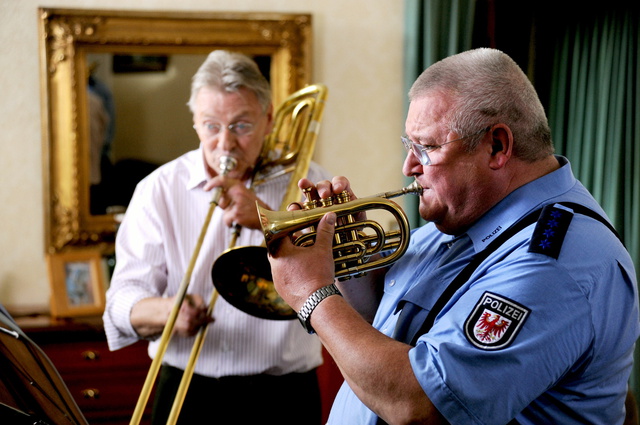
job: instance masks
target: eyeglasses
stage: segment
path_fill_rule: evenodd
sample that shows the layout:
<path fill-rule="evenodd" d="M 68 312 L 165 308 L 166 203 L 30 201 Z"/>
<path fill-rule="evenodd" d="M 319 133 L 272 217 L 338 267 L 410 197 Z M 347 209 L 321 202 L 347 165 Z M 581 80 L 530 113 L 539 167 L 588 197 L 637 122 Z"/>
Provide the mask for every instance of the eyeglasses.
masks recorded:
<path fill-rule="evenodd" d="M 201 124 L 201 128 L 211 137 L 217 136 L 223 128 L 227 128 L 230 132 L 237 136 L 244 136 L 250 134 L 253 130 L 254 124 L 246 122 L 238 122 L 224 126 L 219 124 L 205 123 Z M 197 130 L 197 125 L 194 125 L 193 128 Z"/>
<path fill-rule="evenodd" d="M 486 132 L 490 130 L 492 126 L 489 126 L 475 133 L 437 145 L 424 145 L 416 143 L 404 136 L 401 137 L 402 144 L 407 152 L 412 152 L 423 166 L 430 165 L 431 161 L 428 153 L 436 150 L 448 144 L 463 140 Z"/>

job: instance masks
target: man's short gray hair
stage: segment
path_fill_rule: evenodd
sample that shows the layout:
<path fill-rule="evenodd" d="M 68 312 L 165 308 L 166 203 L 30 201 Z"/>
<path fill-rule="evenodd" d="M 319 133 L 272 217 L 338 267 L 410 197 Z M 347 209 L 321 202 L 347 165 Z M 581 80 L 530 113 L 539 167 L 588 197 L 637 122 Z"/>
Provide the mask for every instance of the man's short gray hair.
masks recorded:
<path fill-rule="evenodd" d="M 449 130 L 461 135 L 472 134 L 487 126 L 499 123 L 507 124 L 514 135 L 514 156 L 526 161 L 535 161 L 553 153 L 554 150 L 547 118 L 544 109 L 532 84 L 519 66 L 507 55 L 499 50 L 487 48 L 479 48 L 448 57 L 428 67 L 415 81 L 409 92 L 409 101 L 417 99 L 429 94 L 440 94 L 446 96 L 454 105 L 448 114 Z M 466 142 L 469 149 L 473 149 L 480 138 L 471 138 Z"/>
<path fill-rule="evenodd" d="M 187 104 L 193 114 L 195 110 L 195 102 L 199 90 L 205 87 L 228 92 L 235 92 L 243 87 L 253 92 L 256 96 L 263 110 L 266 112 L 271 103 L 271 89 L 269 83 L 260 71 L 255 61 L 243 54 L 222 50 L 212 51 L 192 78 L 190 99 Z"/>

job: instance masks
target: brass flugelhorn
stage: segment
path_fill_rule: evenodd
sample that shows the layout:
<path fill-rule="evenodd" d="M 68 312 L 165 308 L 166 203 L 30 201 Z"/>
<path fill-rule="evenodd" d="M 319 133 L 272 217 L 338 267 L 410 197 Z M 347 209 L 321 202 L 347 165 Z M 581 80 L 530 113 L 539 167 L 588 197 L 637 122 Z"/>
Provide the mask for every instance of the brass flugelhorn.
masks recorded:
<path fill-rule="evenodd" d="M 331 211 L 337 215 L 333 248 L 335 275 L 340 281 L 364 275 L 369 271 L 388 266 L 396 261 L 405 253 L 408 246 L 410 227 L 406 215 L 400 206 L 389 199 L 408 194 L 421 194 L 423 190 L 416 180 L 412 184 L 399 190 L 381 193 L 370 197 L 351 200 L 346 192 L 327 199 L 307 199 L 301 210 L 273 211 L 257 206 L 266 243 L 265 247 L 245 247 L 229 251 L 225 256 L 224 266 L 214 267 L 212 272 L 217 290 L 229 303 L 251 315 L 272 320 L 288 320 L 297 318 L 295 311 L 279 297 L 274 288 L 267 253 L 282 237 L 292 237 L 294 245 L 305 246 L 313 243 L 316 235 L 315 228 L 322 217 Z M 395 220 L 395 225 L 387 230 L 376 221 L 368 219 L 359 220 L 356 215 L 376 210 L 388 212 Z M 385 252 L 384 256 L 375 255 Z"/>

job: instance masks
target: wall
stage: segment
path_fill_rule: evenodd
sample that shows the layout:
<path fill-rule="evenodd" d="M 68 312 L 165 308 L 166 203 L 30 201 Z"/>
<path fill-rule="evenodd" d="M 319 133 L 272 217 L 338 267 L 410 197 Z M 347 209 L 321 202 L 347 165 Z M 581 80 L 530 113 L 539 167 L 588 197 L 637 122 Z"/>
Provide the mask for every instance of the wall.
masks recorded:
<path fill-rule="evenodd" d="M 383 0 L 308 0 L 238 0 L 231 2 L 220 0 L 141 0 L 134 2 L 127 0 L 111 0 L 108 4 L 100 0 L 0 0 L 0 155 L 0 219 L 2 223 L 2 236 L 0 240 L 0 304 L 21 306 L 48 305 L 49 289 L 44 256 L 42 142 L 41 132 L 39 66 L 37 26 L 37 7 L 195 11 L 262 11 L 311 13 L 313 17 L 313 69 L 315 82 L 324 82 L 330 90 L 315 159 L 333 173 L 351 177 L 356 192 L 363 196 L 402 187 L 401 162 L 403 157 L 398 140 L 403 128 L 402 59 L 402 2 Z"/>

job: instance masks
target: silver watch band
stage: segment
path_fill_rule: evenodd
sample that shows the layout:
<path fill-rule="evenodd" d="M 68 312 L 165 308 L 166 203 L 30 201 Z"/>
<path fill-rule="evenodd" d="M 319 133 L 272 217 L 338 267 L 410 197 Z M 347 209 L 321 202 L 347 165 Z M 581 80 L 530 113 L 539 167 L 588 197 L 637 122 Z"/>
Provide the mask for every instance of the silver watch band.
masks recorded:
<path fill-rule="evenodd" d="M 333 283 L 317 290 L 309 296 L 298 313 L 297 315 L 304 329 L 310 334 L 316 333 L 310 323 L 311 314 L 320 302 L 331 295 L 342 295 L 334 283 Z"/>

